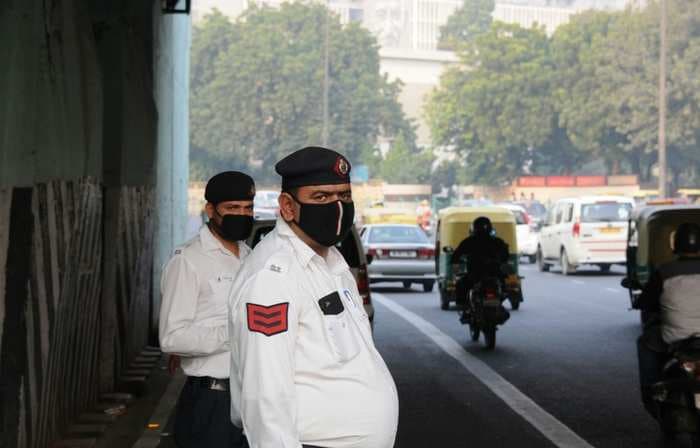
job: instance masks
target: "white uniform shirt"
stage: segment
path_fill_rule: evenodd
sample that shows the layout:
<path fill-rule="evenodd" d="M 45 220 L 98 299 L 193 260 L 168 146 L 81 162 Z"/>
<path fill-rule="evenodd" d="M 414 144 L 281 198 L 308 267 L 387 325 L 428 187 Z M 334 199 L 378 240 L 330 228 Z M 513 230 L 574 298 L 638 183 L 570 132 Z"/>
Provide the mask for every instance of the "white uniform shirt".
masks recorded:
<path fill-rule="evenodd" d="M 206 225 L 201 228 L 198 235 L 176 250 L 164 269 L 161 281 L 162 300 L 159 325 L 160 346 L 163 352 L 175 354 L 182 356 L 181 365 L 187 376 L 208 376 L 221 379 L 229 377 L 230 367 L 230 349 L 227 318 L 228 310 L 227 301 L 233 281 L 240 269 L 242 260 L 251 252 L 244 242 L 238 242 L 240 258 L 236 256 L 217 240 Z"/>
<path fill-rule="evenodd" d="M 363 308 L 355 280 L 341 254 L 332 247 L 325 259 L 300 240 L 283 220 L 278 219 L 276 228 L 262 240 L 247 260 L 232 289 L 230 303 L 232 421 L 243 428 L 251 448 L 301 448 L 301 443 L 330 448 L 391 448 L 394 444 L 398 420 L 398 397 L 393 378 L 374 345 L 368 318 Z"/>

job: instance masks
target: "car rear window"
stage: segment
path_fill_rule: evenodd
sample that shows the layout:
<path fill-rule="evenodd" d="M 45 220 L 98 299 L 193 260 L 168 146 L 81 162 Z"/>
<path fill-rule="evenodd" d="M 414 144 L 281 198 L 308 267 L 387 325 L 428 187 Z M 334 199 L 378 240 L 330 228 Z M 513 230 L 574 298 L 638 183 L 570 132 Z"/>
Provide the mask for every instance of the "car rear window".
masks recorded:
<path fill-rule="evenodd" d="M 601 222 L 624 221 L 628 220 L 632 209 L 632 205 L 628 203 L 610 202 L 600 202 L 598 203 L 582 205 L 581 216 L 581 222 Z"/>
<path fill-rule="evenodd" d="M 374 244 L 379 243 L 409 243 L 428 244 L 429 242 L 425 233 L 417 227 L 407 226 L 384 226 L 373 228 L 369 236 L 369 242 Z"/>

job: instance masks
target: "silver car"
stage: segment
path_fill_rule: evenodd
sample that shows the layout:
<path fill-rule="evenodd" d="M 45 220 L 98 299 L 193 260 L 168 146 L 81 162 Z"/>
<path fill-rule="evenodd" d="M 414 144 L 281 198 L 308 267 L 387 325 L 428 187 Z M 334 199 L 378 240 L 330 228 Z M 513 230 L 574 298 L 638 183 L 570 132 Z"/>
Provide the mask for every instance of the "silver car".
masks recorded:
<path fill-rule="evenodd" d="M 405 288 L 410 288 L 413 283 L 422 284 L 424 292 L 432 291 L 436 279 L 435 268 L 435 248 L 425 233 L 418 225 L 402 224 L 377 224 L 364 226 L 360 234 L 369 262 L 369 275 L 370 283 L 387 282 L 402 282 Z"/>

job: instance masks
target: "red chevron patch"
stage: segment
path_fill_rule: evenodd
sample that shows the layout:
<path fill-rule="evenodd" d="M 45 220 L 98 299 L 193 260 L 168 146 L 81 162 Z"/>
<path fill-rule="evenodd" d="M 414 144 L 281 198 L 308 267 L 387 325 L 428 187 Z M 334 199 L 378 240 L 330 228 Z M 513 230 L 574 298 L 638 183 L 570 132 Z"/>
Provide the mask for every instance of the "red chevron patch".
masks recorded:
<path fill-rule="evenodd" d="M 268 306 L 266 306 L 249 303 L 246 304 L 247 308 L 247 317 L 248 327 L 251 332 L 257 332 L 269 336 L 275 335 L 284 332 L 288 331 L 288 302 Z"/>

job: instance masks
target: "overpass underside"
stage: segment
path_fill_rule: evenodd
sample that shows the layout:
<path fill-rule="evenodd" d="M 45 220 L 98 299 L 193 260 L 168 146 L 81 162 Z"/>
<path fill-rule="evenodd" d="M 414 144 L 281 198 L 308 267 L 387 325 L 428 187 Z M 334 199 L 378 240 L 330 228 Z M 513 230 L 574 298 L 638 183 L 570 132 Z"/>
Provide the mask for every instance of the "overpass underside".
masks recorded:
<path fill-rule="evenodd" d="M 154 281 L 161 258 L 183 234 L 174 224 L 184 215 L 187 173 L 187 52 L 189 41 L 188 17 L 161 15 L 159 1 L 127 0 L 5 0 L 0 8 L 0 99 L 0 263 L 0 447 L 47 447 L 83 412 L 94 406 L 100 394 L 118 389 L 128 366 L 152 338 L 158 301 Z"/>

